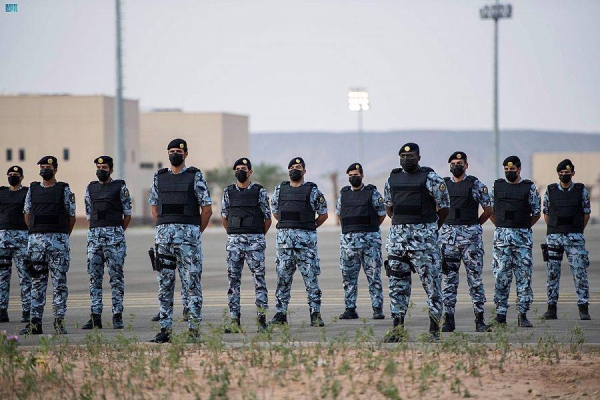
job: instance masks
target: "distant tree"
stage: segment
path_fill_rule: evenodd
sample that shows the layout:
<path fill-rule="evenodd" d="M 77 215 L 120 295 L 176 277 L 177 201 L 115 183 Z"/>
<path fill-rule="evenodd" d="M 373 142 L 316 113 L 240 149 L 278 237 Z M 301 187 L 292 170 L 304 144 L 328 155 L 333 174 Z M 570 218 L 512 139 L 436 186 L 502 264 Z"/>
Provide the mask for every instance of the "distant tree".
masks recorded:
<path fill-rule="evenodd" d="M 221 167 L 215 168 L 205 171 L 203 171 L 210 191 L 213 202 L 213 204 L 220 203 L 220 197 L 215 199 L 215 195 L 220 195 L 224 188 L 235 181 L 233 170 L 229 167 Z"/>
<path fill-rule="evenodd" d="M 278 165 L 261 162 L 257 165 L 253 165 L 253 170 L 252 181 L 260 183 L 271 196 L 275 187 L 283 181 L 289 180 L 288 176 L 287 171 Z"/>

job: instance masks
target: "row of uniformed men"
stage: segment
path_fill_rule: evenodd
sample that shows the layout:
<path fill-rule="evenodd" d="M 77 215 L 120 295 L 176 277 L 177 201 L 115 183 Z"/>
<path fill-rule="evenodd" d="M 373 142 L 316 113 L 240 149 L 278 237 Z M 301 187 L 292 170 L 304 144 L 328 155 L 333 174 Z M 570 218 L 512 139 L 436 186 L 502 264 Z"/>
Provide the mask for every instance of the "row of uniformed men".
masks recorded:
<path fill-rule="evenodd" d="M 399 152 L 402 167 L 392 171 L 382 196 L 373 185 L 363 185 L 363 168 L 358 162 L 347 169 L 350 185 L 342 189 L 336 205 L 336 213 L 342 222 L 340 267 L 342 271 L 346 308 L 340 319 L 356 319 L 357 278 L 362 264 L 367 277 L 375 319 L 383 319 L 383 298 L 380 274 L 382 266 L 380 225 L 387 213 L 393 221 L 386 243 L 388 255 L 385 268 L 390 280 L 390 305 L 394 328 L 384 338 L 389 342 L 402 341 L 404 319 L 410 296 L 412 271 L 418 273 L 428 296 L 431 337 L 438 339 L 443 305 L 446 311 L 442 331 L 453 332 L 459 266 L 462 259 L 465 264 L 476 318 L 476 331 L 489 330 L 483 318 L 483 307 L 486 300 L 481 275 L 483 259 L 482 225 L 489 217 L 495 223 L 493 268 L 495 279 L 496 322 L 505 323 L 510 284 L 514 273 L 518 292 L 519 326 L 533 326 L 525 317 L 532 300 L 531 281 L 531 227 L 540 217 L 540 200 L 533 182 L 520 179 L 520 162 L 515 155 L 504 160 L 506 178 L 494 182 L 496 205 L 483 183 L 465 173 L 468 166 L 466 153 L 456 152 L 449 157 L 451 177 L 443 179 L 429 168 L 419 166 L 419 146 L 408 142 Z M 167 147 L 171 167 L 160 170 L 154 176 L 149 202 L 157 223 L 155 267 L 158 271 L 160 331 L 153 342 L 169 342 L 171 337 L 175 275 L 178 269 L 182 282 L 182 295 L 191 337 L 197 338 L 202 304 L 200 278 L 202 270 L 201 233 L 206 227 L 212 212 L 209 192 L 201 172 L 193 167 L 186 167 L 187 142 L 175 138 Z M 23 332 L 42 333 L 41 322 L 48 272 L 52 273 L 54 292 L 53 306 L 57 333 L 64 333 L 64 313 L 66 309 L 66 271 L 68 267 L 68 235 L 74 223 L 74 199 L 67 186 L 51 195 L 57 165 L 54 157 L 46 157 L 39 161 L 43 183 L 31 185 L 30 194 L 26 194 L 24 210 L 29 231 L 29 269 L 34 280 L 30 321 L 28 315 L 27 270 L 18 267 L 23 301 L 23 321 L 29 321 Z M 304 181 L 305 162 L 298 156 L 288 164 L 290 181 L 277 186 L 271 204 L 273 216 L 278 220 L 276 240 L 276 268 L 277 272 L 276 311 L 271 324 L 286 324 L 291 284 L 296 267 L 300 270 L 306 286 L 312 326 L 324 326 L 320 313 L 321 293 L 318 283 L 319 265 L 316 244 L 316 229 L 327 219 L 327 206 L 324 196 L 313 183 Z M 261 185 L 251 181 L 252 169 L 250 160 L 241 157 L 233 166 L 237 182 L 224 190 L 222 204 L 223 225 L 227 230 L 228 297 L 231 321 L 225 332 L 237 332 L 240 328 L 240 279 L 245 259 L 254 277 L 259 329 L 266 329 L 267 291 L 265 280 L 264 235 L 271 225 L 271 211 L 267 192 Z M 98 181 L 90 184 L 86 191 L 86 213 L 91 221 L 88 239 L 88 270 L 90 274 L 91 318 L 82 328 L 102 327 L 102 279 L 104 263 L 108 266 L 113 294 L 113 327 L 122 328 L 123 268 L 125 245 L 123 232 L 130 220 L 131 202 L 124 182 L 111 180 L 112 158 L 105 156 L 96 159 Z M 587 255 L 582 232 L 589 218 L 589 194 L 584 187 L 565 178 L 574 176 L 574 166 L 566 159 L 557 168 L 562 183 L 550 186 L 543 208 L 548 222 L 548 310 L 544 318 L 555 319 L 562 252 L 567 251 L 574 275 L 581 318 L 588 319 Z M 8 172 L 12 193 L 19 191 L 23 172 L 15 167 Z M 56 243 L 42 257 L 36 254 L 36 242 Z M 2 224 L 0 232 L 19 231 L 27 237 L 22 226 L 5 229 Z M 0 304 L 0 311 L 7 308 L 7 293 Z M 69 219 L 60 221 L 59 211 L 65 211 Z M 9 260 L 16 252 L 0 259 Z M 484 213 L 478 215 L 480 204 Z"/>

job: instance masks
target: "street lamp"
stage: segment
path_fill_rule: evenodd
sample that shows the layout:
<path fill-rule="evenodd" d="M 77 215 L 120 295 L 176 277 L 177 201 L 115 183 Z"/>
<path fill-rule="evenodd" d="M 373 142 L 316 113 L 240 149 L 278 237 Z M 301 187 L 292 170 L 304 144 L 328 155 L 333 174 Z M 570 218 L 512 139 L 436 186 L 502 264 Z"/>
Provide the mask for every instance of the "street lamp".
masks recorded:
<path fill-rule="evenodd" d="M 499 4 L 497 0 L 495 5 L 486 5 L 480 9 L 480 17 L 483 19 L 494 19 L 494 91 L 493 95 L 494 119 L 494 138 L 495 160 L 495 168 L 497 172 L 497 176 L 501 176 L 499 149 L 498 107 L 498 20 L 504 18 L 511 18 L 512 14 L 512 5 L 508 4 Z"/>
<path fill-rule="evenodd" d="M 370 110 L 370 103 L 367 90 L 363 88 L 351 88 L 348 94 L 348 100 L 349 110 L 358 112 L 358 158 L 357 162 L 364 162 L 363 157 L 363 143 L 362 120 L 362 112 Z"/>

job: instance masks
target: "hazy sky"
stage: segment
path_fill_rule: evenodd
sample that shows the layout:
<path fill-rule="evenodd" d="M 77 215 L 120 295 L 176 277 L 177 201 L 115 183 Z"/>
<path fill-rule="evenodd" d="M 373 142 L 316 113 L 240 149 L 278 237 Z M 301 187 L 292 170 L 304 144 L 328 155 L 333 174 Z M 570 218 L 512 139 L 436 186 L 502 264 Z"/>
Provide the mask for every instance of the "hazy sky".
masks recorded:
<path fill-rule="evenodd" d="M 364 130 L 386 130 L 420 128 L 459 129 L 492 129 L 492 109 L 493 21 L 479 19 L 479 8 L 492 1 L 460 0 L 421 1 L 379 0 L 263 1 L 191 0 L 123 0 L 124 75 L 125 97 L 139 99 L 142 108 L 177 107 L 189 111 L 220 111 L 250 115 L 250 131 L 356 130 L 358 116 L 347 108 L 347 89 L 359 85 L 368 89 L 373 108 L 364 115 Z M 500 127 L 600 132 L 600 0 L 513 0 L 513 19 L 500 21 Z M 115 43 L 114 0 L 4 0 L 0 16 L 0 93 L 32 93 L 115 94 Z M 19 13 L 5 13 L 4 2 L 17 2 Z"/>

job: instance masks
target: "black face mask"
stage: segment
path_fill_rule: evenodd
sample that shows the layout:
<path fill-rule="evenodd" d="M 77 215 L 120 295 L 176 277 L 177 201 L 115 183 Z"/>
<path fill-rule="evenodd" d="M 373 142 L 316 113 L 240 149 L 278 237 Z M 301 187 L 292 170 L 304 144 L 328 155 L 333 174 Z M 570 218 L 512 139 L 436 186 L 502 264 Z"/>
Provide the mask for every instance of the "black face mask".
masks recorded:
<path fill-rule="evenodd" d="M 241 183 L 244 183 L 248 178 L 248 171 L 242 170 L 236 170 L 235 172 L 235 176 L 237 180 Z"/>
<path fill-rule="evenodd" d="M 412 159 L 401 159 L 400 162 L 402 169 L 409 173 L 412 172 L 416 171 L 418 168 L 418 160 L 419 159 L 416 158 Z"/>
<path fill-rule="evenodd" d="M 451 165 L 450 171 L 454 177 L 458 178 L 463 175 L 465 170 L 463 165 L 454 165 L 452 167 Z"/>
<path fill-rule="evenodd" d="M 361 186 L 362 182 L 362 177 L 358 176 L 350 176 L 349 178 L 349 182 L 353 188 L 354 187 L 357 188 Z"/>
<path fill-rule="evenodd" d="M 9 176 L 8 178 L 8 182 L 10 186 L 16 186 L 20 183 L 21 179 L 19 176 Z"/>
<path fill-rule="evenodd" d="M 570 183 L 572 179 L 572 175 L 559 175 L 559 178 L 560 182 L 565 183 L 565 184 Z"/>
<path fill-rule="evenodd" d="M 102 169 L 100 169 L 96 171 L 96 175 L 100 182 L 105 182 L 109 179 L 110 175 L 110 172 Z"/>
<path fill-rule="evenodd" d="M 289 171 L 289 176 L 291 180 L 292 181 L 297 182 L 301 180 L 302 178 L 302 171 L 295 169 L 293 169 Z"/>
<path fill-rule="evenodd" d="M 517 171 L 505 171 L 505 175 L 506 179 L 510 182 L 515 182 L 517 179 L 518 178 Z"/>
<path fill-rule="evenodd" d="M 177 153 L 171 153 L 173 154 L 169 154 L 169 160 L 172 166 L 178 167 L 179 166 L 183 163 L 184 159 L 184 158 L 183 154 Z"/>
<path fill-rule="evenodd" d="M 54 176 L 54 172 L 52 169 L 46 168 L 40 170 L 39 174 L 43 179 L 47 181 L 51 180 Z"/>

